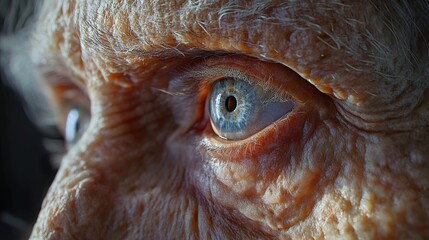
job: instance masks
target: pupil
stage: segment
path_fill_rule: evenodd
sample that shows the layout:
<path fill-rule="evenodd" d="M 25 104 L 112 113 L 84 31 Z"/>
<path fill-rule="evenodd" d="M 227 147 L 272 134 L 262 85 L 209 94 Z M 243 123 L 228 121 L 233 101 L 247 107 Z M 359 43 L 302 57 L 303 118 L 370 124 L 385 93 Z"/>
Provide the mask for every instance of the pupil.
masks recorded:
<path fill-rule="evenodd" d="M 78 133 L 80 129 L 80 123 L 79 119 L 78 119 L 75 124 L 75 132 Z"/>
<path fill-rule="evenodd" d="M 232 112 L 236 109 L 237 103 L 237 101 L 235 97 L 233 96 L 229 96 L 226 98 L 225 107 L 226 105 L 226 109 L 228 112 Z"/>

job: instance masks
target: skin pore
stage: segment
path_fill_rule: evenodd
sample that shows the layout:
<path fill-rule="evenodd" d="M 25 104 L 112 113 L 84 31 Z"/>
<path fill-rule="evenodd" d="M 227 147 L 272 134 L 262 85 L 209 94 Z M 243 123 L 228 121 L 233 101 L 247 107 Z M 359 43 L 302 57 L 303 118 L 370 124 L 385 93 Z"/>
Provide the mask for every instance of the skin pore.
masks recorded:
<path fill-rule="evenodd" d="M 428 3 L 371 1 L 350 3 L 335 1 L 316 3 L 309 1 L 99 1 L 45 0 L 35 26 L 30 53 L 58 115 L 59 129 L 64 129 L 66 115 L 73 105 L 79 105 L 91 113 L 91 121 L 83 136 L 68 152 L 46 198 L 31 237 L 37 239 L 260 239 L 358 238 L 362 239 L 429 238 L 429 82 L 427 37 Z M 257 133 L 237 141 L 225 140 L 216 135 L 208 121 L 206 102 L 214 82 L 235 74 L 295 103 L 293 110 Z"/>

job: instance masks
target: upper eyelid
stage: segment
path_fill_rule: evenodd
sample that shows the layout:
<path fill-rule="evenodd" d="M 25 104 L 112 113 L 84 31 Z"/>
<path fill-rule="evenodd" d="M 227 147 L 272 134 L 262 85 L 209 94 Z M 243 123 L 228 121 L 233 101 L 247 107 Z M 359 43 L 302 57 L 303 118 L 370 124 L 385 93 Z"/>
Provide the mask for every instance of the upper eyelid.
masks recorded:
<path fill-rule="evenodd" d="M 217 66 L 215 67 L 203 65 L 195 68 L 189 69 L 181 73 L 178 78 L 172 79 L 170 86 L 168 90 L 160 90 L 163 92 L 175 96 L 193 96 L 197 93 L 205 92 L 208 87 L 211 86 L 214 82 L 223 78 L 230 77 L 246 81 L 251 84 L 255 84 L 261 86 L 264 90 L 269 91 L 273 94 L 273 97 L 285 100 L 292 100 L 292 97 L 286 92 L 276 88 L 271 82 L 274 81 L 272 77 L 266 77 L 263 79 L 251 75 L 244 70 L 239 69 L 235 67 L 226 66 L 222 67 Z"/>
<path fill-rule="evenodd" d="M 73 85 L 80 89 L 82 91 L 86 93 L 87 93 L 86 87 L 87 88 L 85 81 L 84 81 L 78 76 L 71 73 L 70 72 L 63 69 L 62 68 L 53 70 L 54 69 L 49 69 L 47 70 L 41 67 L 40 72 L 42 76 L 43 81 L 50 86 L 62 85 L 66 84 L 69 85 Z M 60 71 L 63 70 L 65 71 Z"/>

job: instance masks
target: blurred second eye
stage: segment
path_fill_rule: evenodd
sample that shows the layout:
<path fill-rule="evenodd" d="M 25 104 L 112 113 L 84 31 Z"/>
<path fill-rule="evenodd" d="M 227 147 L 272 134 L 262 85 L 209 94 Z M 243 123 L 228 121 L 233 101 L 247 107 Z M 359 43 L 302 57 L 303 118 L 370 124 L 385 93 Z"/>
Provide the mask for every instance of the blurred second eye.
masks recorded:
<path fill-rule="evenodd" d="M 249 137 L 265 128 L 292 110 L 295 104 L 291 101 L 281 99 L 275 96 L 274 92 L 269 89 L 265 89 L 256 84 L 252 84 L 244 80 L 236 78 L 224 78 L 217 81 L 213 84 L 208 102 L 209 108 L 209 114 L 212 127 L 215 133 L 221 138 L 229 140 L 241 140 Z"/>
<path fill-rule="evenodd" d="M 64 132 L 66 145 L 70 149 L 80 138 L 83 134 L 87 128 L 90 120 L 90 115 L 87 111 L 80 107 L 72 107 L 68 113 Z"/>

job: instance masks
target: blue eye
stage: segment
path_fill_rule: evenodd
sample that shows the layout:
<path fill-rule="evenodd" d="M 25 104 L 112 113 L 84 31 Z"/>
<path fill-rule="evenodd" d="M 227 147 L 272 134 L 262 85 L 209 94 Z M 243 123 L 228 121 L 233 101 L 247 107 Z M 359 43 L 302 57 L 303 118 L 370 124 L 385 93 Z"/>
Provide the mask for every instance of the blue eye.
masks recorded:
<path fill-rule="evenodd" d="M 90 120 L 90 114 L 85 110 L 81 107 L 74 107 L 68 112 L 64 133 L 65 131 L 65 139 L 66 145 L 69 149 L 70 148 L 78 141 L 83 134 L 87 128 Z"/>
<path fill-rule="evenodd" d="M 293 109 L 294 105 L 292 101 L 285 100 L 275 97 L 272 91 L 266 90 L 260 86 L 255 84 L 251 84 L 246 81 L 235 78 L 225 78 L 217 81 L 213 84 L 209 100 L 209 113 L 212 126 L 215 132 L 219 137 L 230 140 L 242 140 L 260 131 Z"/>

